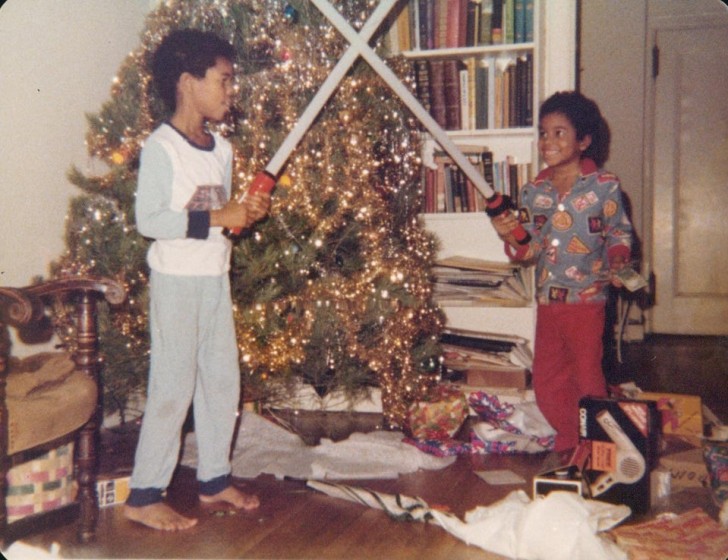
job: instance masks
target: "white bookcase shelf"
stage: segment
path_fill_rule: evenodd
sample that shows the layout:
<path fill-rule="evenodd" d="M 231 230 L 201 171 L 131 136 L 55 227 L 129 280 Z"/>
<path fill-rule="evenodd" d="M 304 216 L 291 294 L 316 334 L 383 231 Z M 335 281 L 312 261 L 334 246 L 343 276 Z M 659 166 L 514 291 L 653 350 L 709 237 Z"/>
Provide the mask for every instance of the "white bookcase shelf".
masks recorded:
<path fill-rule="evenodd" d="M 545 0 L 535 0 L 534 42 L 428 50 L 409 50 L 401 53 L 404 57 L 414 60 L 461 59 L 486 59 L 497 65 L 499 60 L 510 59 L 529 53 L 533 56 L 532 111 L 534 125 L 528 127 L 446 131 L 456 145 L 487 147 L 493 154 L 494 161 L 500 161 L 512 155 L 518 163 L 531 163 L 533 174 L 538 170 L 537 135 L 538 108 L 542 100 L 557 90 L 574 89 L 575 34 L 568 34 L 576 25 L 576 2 L 572 0 L 560 2 L 555 7 Z M 502 241 L 498 238 L 487 217 L 483 212 L 471 213 L 451 213 L 423 214 L 421 218 L 427 230 L 435 234 L 440 243 L 438 258 L 454 256 L 469 257 L 507 263 Z M 458 306 L 443 306 L 449 327 L 520 336 L 533 344 L 535 329 L 535 303 L 519 307 L 488 305 Z"/>

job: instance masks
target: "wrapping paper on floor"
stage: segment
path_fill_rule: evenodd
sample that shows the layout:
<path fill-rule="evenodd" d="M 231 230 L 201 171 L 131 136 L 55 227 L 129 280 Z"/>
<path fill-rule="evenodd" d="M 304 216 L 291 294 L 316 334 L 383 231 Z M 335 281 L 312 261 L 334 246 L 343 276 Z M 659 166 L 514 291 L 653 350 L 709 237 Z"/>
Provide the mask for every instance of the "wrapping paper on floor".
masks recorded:
<path fill-rule="evenodd" d="M 394 519 L 412 521 L 431 521 L 468 544 L 510 558 L 525 560 L 572 560 L 576 558 L 587 558 L 591 560 L 627 560 L 627 554 L 612 541 L 600 534 L 616 526 L 632 513 L 627 506 L 588 500 L 571 492 L 554 492 L 532 501 L 522 490 L 513 491 L 503 499 L 489 506 L 480 506 L 466 513 L 463 521 L 452 514 L 428 506 L 426 502 L 418 498 L 387 494 L 353 486 L 310 480 L 308 486 L 333 497 L 341 498 L 384 511 Z"/>
<path fill-rule="evenodd" d="M 725 560 L 728 556 L 728 531 L 714 520 L 702 509 L 696 508 L 679 515 L 667 514 L 640 524 L 618 527 L 611 532 L 618 543 L 629 552 L 631 558 L 642 560 L 682 560 L 689 559 L 712 560 Z"/>
<path fill-rule="evenodd" d="M 453 456 L 463 454 L 487 454 L 536 453 L 553 449 L 555 432 L 542 415 L 535 402 L 526 402 L 515 405 L 501 402 L 497 396 L 479 391 L 471 393 L 468 399 L 470 408 L 476 412 L 480 421 L 472 429 L 469 442 L 460 441 L 450 437 L 442 436 L 424 439 L 408 438 L 407 442 L 428 453 L 440 457 Z"/>
<path fill-rule="evenodd" d="M 298 479 L 393 479 L 404 473 L 415 472 L 421 469 L 432 470 L 445 468 L 454 462 L 454 457 L 443 458 L 433 457 L 403 442 L 404 435 L 400 432 L 353 433 L 347 440 L 335 442 L 324 438 L 318 446 L 308 446 L 299 436 L 252 412 L 245 412 L 242 417 L 238 435 L 233 451 L 232 475 L 241 478 L 254 478 L 261 474 L 271 474 L 279 478 L 288 477 Z M 197 463 L 197 444 L 193 433 L 186 438 L 181 464 L 194 468 Z"/>

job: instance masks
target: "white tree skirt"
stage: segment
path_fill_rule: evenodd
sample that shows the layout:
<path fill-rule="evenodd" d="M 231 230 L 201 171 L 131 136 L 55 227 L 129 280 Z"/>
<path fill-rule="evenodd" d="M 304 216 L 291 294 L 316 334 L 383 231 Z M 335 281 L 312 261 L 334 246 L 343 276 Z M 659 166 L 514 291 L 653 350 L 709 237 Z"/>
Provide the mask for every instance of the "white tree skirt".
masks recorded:
<path fill-rule="evenodd" d="M 308 446 L 299 436 L 252 412 L 244 412 L 237 439 L 233 450 L 232 475 L 242 478 L 254 478 L 261 474 L 271 474 L 280 479 L 287 477 L 298 479 L 393 479 L 404 473 L 414 472 L 420 469 L 434 470 L 444 468 L 456 461 L 454 457 L 438 458 L 425 453 L 402 441 L 404 436 L 401 432 L 376 431 L 369 433 L 354 433 L 347 440 L 335 442 L 324 438 L 318 446 Z M 197 463 L 197 447 L 194 433 L 188 435 L 183 451 L 182 464 L 194 468 Z"/>

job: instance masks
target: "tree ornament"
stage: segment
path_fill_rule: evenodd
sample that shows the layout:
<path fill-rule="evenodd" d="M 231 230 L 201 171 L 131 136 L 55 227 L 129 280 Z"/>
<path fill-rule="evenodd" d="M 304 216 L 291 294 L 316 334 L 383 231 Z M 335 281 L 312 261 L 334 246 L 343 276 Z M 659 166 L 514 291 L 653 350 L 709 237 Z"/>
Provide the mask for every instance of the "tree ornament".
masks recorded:
<path fill-rule="evenodd" d="M 298 23 L 298 11 L 290 4 L 286 4 L 283 11 L 285 19 L 290 23 Z"/>

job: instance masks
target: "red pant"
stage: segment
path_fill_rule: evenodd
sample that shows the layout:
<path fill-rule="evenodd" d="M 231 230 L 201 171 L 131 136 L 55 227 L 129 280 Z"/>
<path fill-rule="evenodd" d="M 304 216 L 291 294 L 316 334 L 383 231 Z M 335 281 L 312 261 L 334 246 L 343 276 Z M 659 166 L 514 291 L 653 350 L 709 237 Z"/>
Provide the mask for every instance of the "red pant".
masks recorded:
<path fill-rule="evenodd" d="M 556 450 L 561 451 L 575 447 L 578 442 L 578 402 L 582 396 L 607 396 L 606 383 L 602 369 L 603 335 L 605 315 L 604 304 L 552 304 L 538 306 L 533 371 L 533 383 L 537 403 L 542 413 L 557 433 L 555 443 Z"/>

